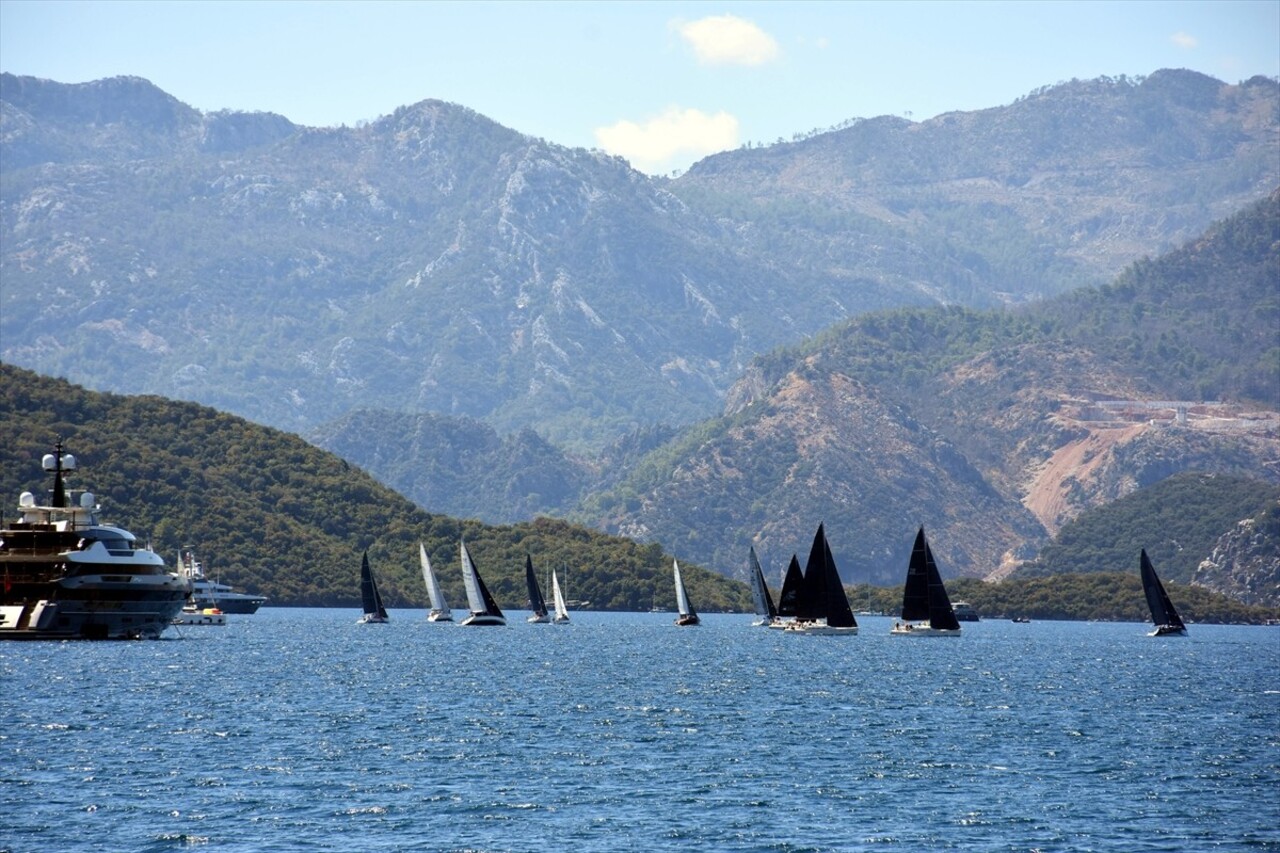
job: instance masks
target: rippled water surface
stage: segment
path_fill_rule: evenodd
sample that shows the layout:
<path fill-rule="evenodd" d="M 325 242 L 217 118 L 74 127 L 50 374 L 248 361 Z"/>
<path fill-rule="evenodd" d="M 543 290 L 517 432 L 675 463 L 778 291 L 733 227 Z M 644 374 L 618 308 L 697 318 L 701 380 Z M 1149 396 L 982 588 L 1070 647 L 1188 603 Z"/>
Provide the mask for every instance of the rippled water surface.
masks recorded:
<path fill-rule="evenodd" d="M 518 611 L 506 629 L 426 623 L 422 611 L 393 611 L 390 625 L 358 626 L 346 610 L 265 609 L 220 628 L 189 626 L 161 641 L 129 643 L 7 643 L 0 645 L 0 851 L 324 850 L 627 851 L 663 849 L 740 851 L 911 850 L 1135 851 L 1280 850 L 1280 628 L 1193 625 L 1188 638 L 1148 638 L 1142 624 L 967 623 L 961 638 L 889 637 L 890 619 L 864 616 L 858 637 L 795 636 L 751 626 L 751 616 L 708 615 L 700 628 L 675 628 L 670 614 L 575 613 L 569 626 L 527 625 Z"/>

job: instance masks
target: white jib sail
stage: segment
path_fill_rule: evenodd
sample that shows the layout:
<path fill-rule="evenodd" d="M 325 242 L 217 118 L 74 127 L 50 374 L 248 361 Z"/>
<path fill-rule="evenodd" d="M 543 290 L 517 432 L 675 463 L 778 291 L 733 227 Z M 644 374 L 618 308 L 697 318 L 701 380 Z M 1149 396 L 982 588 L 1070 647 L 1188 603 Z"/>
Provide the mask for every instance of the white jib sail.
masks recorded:
<path fill-rule="evenodd" d="M 437 582 L 424 546 L 420 542 L 420 560 L 423 577 L 432 610 L 448 610 L 444 595 Z"/>

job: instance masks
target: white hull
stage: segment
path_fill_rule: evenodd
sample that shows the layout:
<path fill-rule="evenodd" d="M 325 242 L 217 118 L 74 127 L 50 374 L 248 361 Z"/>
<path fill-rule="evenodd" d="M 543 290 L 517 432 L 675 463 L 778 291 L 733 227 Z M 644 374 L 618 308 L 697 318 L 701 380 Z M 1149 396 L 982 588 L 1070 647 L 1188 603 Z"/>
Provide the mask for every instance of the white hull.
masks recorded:
<path fill-rule="evenodd" d="M 1179 628 L 1161 625 L 1147 635 L 1152 637 L 1159 636 L 1186 636 L 1187 632 L 1185 628 Z"/>
<path fill-rule="evenodd" d="M 934 629 L 927 624 L 895 623 L 890 634 L 902 636 L 961 636 L 961 629 Z"/>
<path fill-rule="evenodd" d="M 545 614 L 539 615 L 535 614 L 528 617 L 526 621 L 532 624 L 542 624 L 549 623 L 551 620 L 549 616 Z"/>
<path fill-rule="evenodd" d="M 557 625 L 569 623 L 570 619 L 567 615 L 563 616 L 557 616 L 552 620 L 553 624 L 557 624 Z"/>
<path fill-rule="evenodd" d="M 856 635 L 858 631 L 858 626 L 842 627 L 832 627 L 823 622 L 806 622 L 794 621 L 786 624 L 783 629 L 789 632 L 820 635 Z"/>
<path fill-rule="evenodd" d="M 365 614 L 359 618 L 356 624 L 385 624 L 389 622 L 389 618 L 377 615 L 378 614 Z"/>
<path fill-rule="evenodd" d="M 434 622 L 453 621 L 452 612 L 447 610 L 432 610 L 427 617 L 428 621 Z"/>
<path fill-rule="evenodd" d="M 506 622 L 505 618 L 484 613 L 473 613 L 463 620 L 459 625 L 466 626 L 505 626 Z"/>
<path fill-rule="evenodd" d="M 185 609 L 174 619 L 172 624 L 180 626 L 192 625 L 215 626 L 225 626 L 227 622 L 225 613 L 206 610 L 189 610 Z"/>

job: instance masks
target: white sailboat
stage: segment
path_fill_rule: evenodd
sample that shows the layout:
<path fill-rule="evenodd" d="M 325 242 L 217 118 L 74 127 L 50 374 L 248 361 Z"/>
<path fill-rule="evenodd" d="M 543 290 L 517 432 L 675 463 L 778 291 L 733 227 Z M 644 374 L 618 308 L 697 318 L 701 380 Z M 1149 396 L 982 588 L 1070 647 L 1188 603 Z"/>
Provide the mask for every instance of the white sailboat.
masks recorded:
<path fill-rule="evenodd" d="M 420 562 L 424 581 L 430 601 L 430 611 L 428 615 L 428 621 L 438 622 L 443 621 L 453 621 L 452 612 L 436 579 L 424 546 L 420 543 Z"/>
<path fill-rule="evenodd" d="M 678 561 L 673 559 L 673 569 L 677 603 L 678 616 L 674 623 L 678 626 L 694 626 L 699 624 L 700 620 L 690 603 L 682 580 Z"/>
<path fill-rule="evenodd" d="M 564 597 L 556 574 L 553 568 L 551 582 L 553 594 L 553 608 L 554 606 L 553 624 L 563 624 L 569 622 L 569 617 Z"/>
<path fill-rule="evenodd" d="M 463 577 L 470 613 L 460 624 L 464 626 L 481 625 L 506 625 L 505 617 L 482 580 L 464 542 L 460 542 L 460 549 Z"/>

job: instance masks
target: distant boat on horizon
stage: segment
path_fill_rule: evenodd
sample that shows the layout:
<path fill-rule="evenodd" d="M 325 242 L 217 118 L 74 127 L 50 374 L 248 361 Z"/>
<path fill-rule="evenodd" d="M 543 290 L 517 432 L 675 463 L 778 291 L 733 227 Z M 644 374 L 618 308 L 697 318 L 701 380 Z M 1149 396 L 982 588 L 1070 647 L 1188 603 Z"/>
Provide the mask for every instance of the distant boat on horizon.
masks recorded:
<path fill-rule="evenodd" d="M 420 541 L 420 564 L 430 603 L 430 610 L 427 619 L 434 622 L 453 621 L 452 612 L 438 583 L 423 544 Z"/>
<path fill-rule="evenodd" d="M 1155 628 L 1148 636 L 1185 636 L 1187 632 L 1185 624 L 1173 605 L 1144 549 L 1142 548 L 1140 558 L 1140 571 L 1144 592 Z"/>
<path fill-rule="evenodd" d="M 909 563 L 904 589 L 901 622 L 895 622 L 890 633 L 901 636 L 957 636 L 961 634 L 961 628 L 921 526 L 918 531 Z"/>
<path fill-rule="evenodd" d="M 361 591 L 363 615 L 358 619 L 358 624 L 374 624 L 387 623 L 389 619 L 368 560 L 367 551 L 362 555 L 361 574 Z"/>
<path fill-rule="evenodd" d="M 506 625 L 505 617 L 485 585 L 464 543 L 460 541 L 460 558 L 462 566 L 463 577 L 470 613 L 460 624 L 464 626 L 501 626 Z"/>
<path fill-rule="evenodd" d="M 695 626 L 701 623 L 696 612 L 691 605 L 682 579 L 678 561 L 673 559 L 673 571 L 676 594 L 678 616 L 674 623 L 678 626 Z"/>

